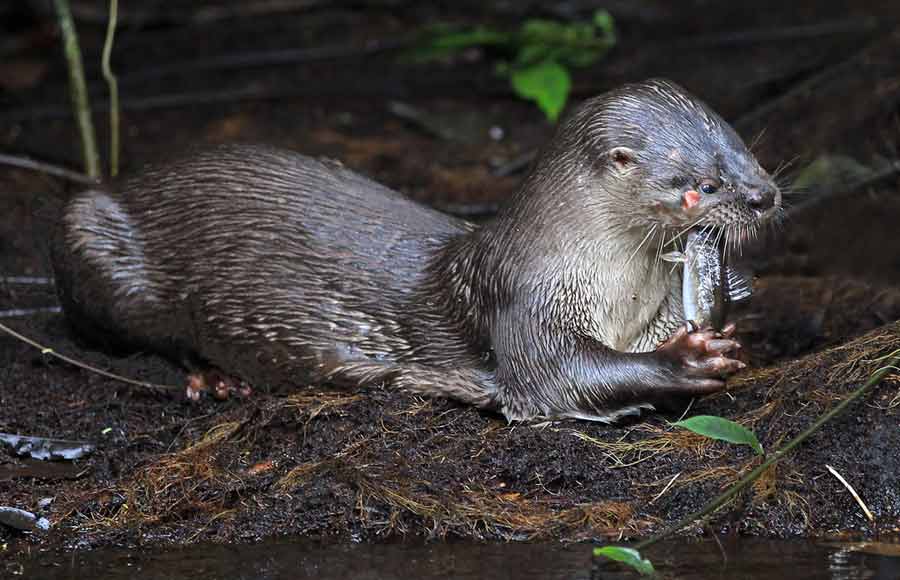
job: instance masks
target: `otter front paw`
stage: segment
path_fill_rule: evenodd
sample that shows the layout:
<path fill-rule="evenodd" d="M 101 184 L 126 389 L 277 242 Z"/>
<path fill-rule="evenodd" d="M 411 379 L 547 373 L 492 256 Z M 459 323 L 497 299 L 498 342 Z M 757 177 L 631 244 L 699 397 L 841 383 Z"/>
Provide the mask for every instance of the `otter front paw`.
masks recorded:
<path fill-rule="evenodd" d="M 720 334 L 711 329 L 693 330 L 684 325 L 668 340 L 658 348 L 657 352 L 665 358 L 673 365 L 677 383 L 673 388 L 679 392 L 688 395 L 702 395 L 722 390 L 725 385 L 724 378 L 744 368 L 746 364 L 727 355 L 741 349 L 740 343 L 733 339 L 735 324 L 728 324 Z"/>

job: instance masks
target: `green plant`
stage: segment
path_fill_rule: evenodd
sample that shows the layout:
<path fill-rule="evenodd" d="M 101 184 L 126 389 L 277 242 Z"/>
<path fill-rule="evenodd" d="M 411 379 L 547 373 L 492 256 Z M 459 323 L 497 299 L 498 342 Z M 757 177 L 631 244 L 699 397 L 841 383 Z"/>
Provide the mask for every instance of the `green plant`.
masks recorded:
<path fill-rule="evenodd" d="M 639 550 L 646 548 L 676 533 L 688 525 L 700 520 L 704 521 L 714 512 L 759 478 L 767 470 L 780 461 L 823 426 L 844 411 L 848 406 L 882 381 L 889 373 L 900 372 L 900 348 L 871 361 L 884 364 L 876 369 L 862 385 L 843 398 L 837 405 L 817 418 L 814 422 L 794 438 L 771 454 L 760 464 L 725 491 L 714 498 L 696 512 L 691 513 L 661 532 L 637 543 L 634 549 L 605 546 L 595 548 L 593 552 L 595 557 L 601 556 L 625 563 L 630 566 L 636 566 L 620 556 L 621 550 L 632 550 L 640 560 Z M 618 548 L 617 552 L 610 552 L 608 548 Z M 610 553 L 616 554 L 615 558 Z"/>
<path fill-rule="evenodd" d="M 654 573 L 654 567 L 650 561 L 641 557 L 639 551 L 632 548 L 628 548 L 615 546 L 595 547 L 593 553 L 594 557 L 604 557 L 625 564 L 638 572 L 642 575 L 649 575 Z"/>
<path fill-rule="evenodd" d="M 521 98 L 535 102 L 551 122 L 557 120 L 568 98 L 571 86 L 570 68 L 591 65 L 603 56 L 616 42 L 613 20 L 607 11 L 596 11 L 591 21 L 567 23 L 540 19 L 527 20 L 515 31 L 503 31 L 483 26 L 461 29 L 444 26 L 433 27 L 427 30 L 411 56 L 416 62 L 429 62 L 447 58 L 471 47 L 486 47 L 500 54 L 496 64 L 496 73 L 508 77 L 515 93 Z"/>
<path fill-rule="evenodd" d="M 101 176 L 99 157 L 96 142 L 96 136 L 93 125 L 84 75 L 82 58 L 77 35 L 68 0 L 53 0 L 58 19 L 63 42 L 63 48 L 68 67 L 70 86 L 70 92 L 76 121 L 82 141 L 82 153 L 84 161 L 85 173 L 90 177 L 96 179 Z"/>
<path fill-rule="evenodd" d="M 681 427 L 703 436 L 736 444 L 748 445 L 759 455 L 763 455 L 763 449 L 754 433 L 741 425 L 732 421 L 717 416 L 699 415 L 674 423 L 673 426 Z"/>
<path fill-rule="evenodd" d="M 118 174 L 119 164 L 119 137 L 120 133 L 119 124 L 119 110 L 118 83 L 115 75 L 112 71 L 110 60 L 114 41 L 115 31 L 117 24 L 117 8 L 118 0 L 110 0 L 108 24 L 102 55 L 102 73 L 108 85 L 110 97 L 109 119 L 110 137 L 110 174 L 113 178 Z"/>

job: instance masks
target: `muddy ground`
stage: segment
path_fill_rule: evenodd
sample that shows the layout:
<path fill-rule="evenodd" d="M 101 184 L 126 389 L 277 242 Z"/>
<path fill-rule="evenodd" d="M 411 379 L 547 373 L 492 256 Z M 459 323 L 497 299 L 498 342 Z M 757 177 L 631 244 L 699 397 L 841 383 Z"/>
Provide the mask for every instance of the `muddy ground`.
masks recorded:
<path fill-rule="evenodd" d="M 187 403 L 179 398 L 152 394 L 67 365 L 14 338 L 0 335 L 0 432 L 91 441 L 98 450 L 83 461 L 46 463 L 25 460 L 0 449 L 0 503 L 41 512 L 53 524 L 50 534 L 25 534 L 0 526 L 0 545 L 82 547 L 252 540 L 270 535 L 293 534 L 372 540 L 405 534 L 496 539 L 632 538 L 649 534 L 691 512 L 761 462 L 746 448 L 711 442 L 668 426 L 685 408 L 611 427 L 583 422 L 508 425 L 502 418 L 442 400 L 424 399 L 376 387 L 350 392 L 300 384 L 293 392 L 257 393 L 249 401 Z M 682 83 L 733 122 L 770 170 L 787 164 L 784 181 L 823 155 L 840 155 L 874 170 L 851 184 L 831 180 L 790 197 L 790 219 L 746 256 L 759 271 L 754 299 L 736 315 L 750 368 L 733 380 L 729 393 L 692 402 L 689 414 L 719 414 L 753 427 L 768 451 L 792 438 L 878 367 L 877 358 L 900 346 L 900 183 L 895 165 L 900 137 L 900 5 L 878 2 L 608 2 L 621 40 L 604 61 L 575 73 L 575 100 L 627 82 L 661 74 Z M 397 59 L 411 32 L 437 20 L 508 25 L 529 17 L 586 18 L 596 3 L 457 3 L 443 10 L 424 3 L 388 0 L 340 5 L 298 1 L 287 12 L 214 10 L 217 2 L 157 3 L 144 12 L 126 12 L 114 63 L 121 76 L 124 104 L 123 161 L 128 169 L 192 143 L 257 140 L 333 157 L 428 204 L 480 217 L 514 189 L 522 174 L 518 162 L 545 141 L 553 130 L 532 105 L 518 101 L 494 74 L 491 56 L 477 51 L 439 65 L 413 65 Z M 900 529 L 900 378 L 890 377 L 718 513 L 711 528 L 764 536 L 889 535 Z M 0 6 L 0 150 L 79 168 L 78 138 L 68 110 L 64 68 L 53 23 L 38 1 Z M 59 208 L 75 187 L 38 173 L 0 166 L 0 276 L 48 276 L 47 239 Z M 151 355 L 112 356 L 82 346 L 59 315 L 43 313 L 0 320 L 55 351 L 136 379 L 183 386 L 185 372 Z M 105 2 L 74 2 L 97 110 L 105 103 L 98 68 Z M 0 282 L 0 310 L 55 305 L 52 286 Z M 302 61 L 210 68 L 210 58 L 285 48 L 309 49 Z M 876 519 L 871 523 L 825 464 L 849 479 Z M 394 113 L 397 102 L 414 107 L 425 122 Z"/>

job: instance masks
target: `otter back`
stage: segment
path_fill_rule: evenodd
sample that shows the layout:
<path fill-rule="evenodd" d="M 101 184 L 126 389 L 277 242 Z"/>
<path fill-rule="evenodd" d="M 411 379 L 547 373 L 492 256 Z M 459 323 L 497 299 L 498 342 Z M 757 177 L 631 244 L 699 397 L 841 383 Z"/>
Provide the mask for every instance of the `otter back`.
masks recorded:
<path fill-rule="evenodd" d="M 478 357 L 419 300 L 428 264 L 448 241 L 471 229 L 468 224 L 422 206 L 334 162 L 318 161 L 294 153 L 258 146 L 225 146 L 198 152 L 174 163 L 148 167 L 139 176 L 116 184 L 110 191 L 89 190 L 75 197 L 67 206 L 54 249 L 54 261 L 63 308 L 80 330 L 107 342 L 160 351 L 192 366 L 213 364 L 261 385 L 326 380 L 341 364 L 372 362 L 381 367 L 416 355 L 422 361 L 432 349 Z"/>

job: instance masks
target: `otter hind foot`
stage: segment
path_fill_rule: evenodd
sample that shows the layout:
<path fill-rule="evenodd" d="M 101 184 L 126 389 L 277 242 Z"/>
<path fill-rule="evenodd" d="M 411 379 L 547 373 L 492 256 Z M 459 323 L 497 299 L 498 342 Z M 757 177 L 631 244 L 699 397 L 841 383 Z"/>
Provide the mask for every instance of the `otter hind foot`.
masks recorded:
<path fill-rule="evenodd" d="M 252 392 L 251 387 L 244 381 L 228 375 L 217 369 L 211 368 L 201 371 L 196 371 L 189 374 L 186 389 L 186 397 L 192 401 L 198 401 L 204 393 L 208 393 L 218 400 L 227 400 L 233 396 L 243 398 L 249 397 Z"/>

